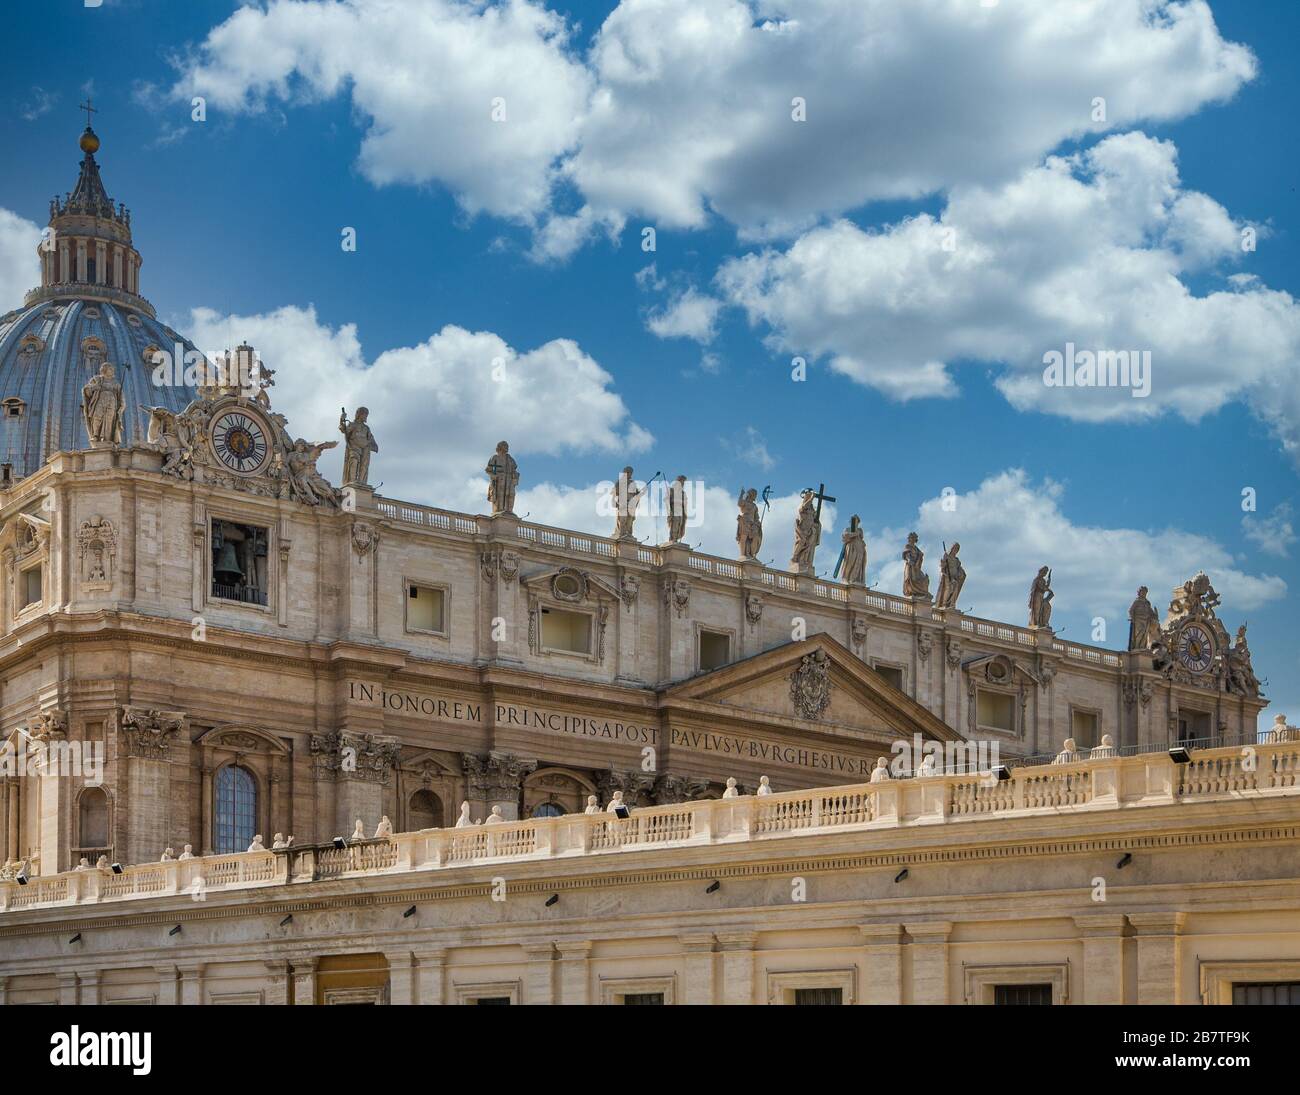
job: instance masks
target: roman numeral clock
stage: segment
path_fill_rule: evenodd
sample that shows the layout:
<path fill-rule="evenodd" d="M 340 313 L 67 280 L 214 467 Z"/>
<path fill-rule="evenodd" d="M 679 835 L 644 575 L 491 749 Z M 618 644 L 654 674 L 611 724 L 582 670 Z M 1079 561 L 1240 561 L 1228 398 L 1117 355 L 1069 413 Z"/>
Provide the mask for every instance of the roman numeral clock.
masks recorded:
<path fill-rule="evenodd" d="M 240 475 L 256 475 L 264 471 L 272 456 L 271 433 L 260 417 L 241 407 L 219 413 L 212 421 L 209 433 L 214 457 L 225 468 Z"/>
<path fill-rule="evenodd" d="M 1203 674 L 1209 670 L 1214 663 L 1215 647 L 1214 640 L 1209 630 L 1199 623 L 1187 623 L 1180 630 L 1176 640 L 1174 652 L 1180 663 L 1188 672 L 1198 675 Z"/>

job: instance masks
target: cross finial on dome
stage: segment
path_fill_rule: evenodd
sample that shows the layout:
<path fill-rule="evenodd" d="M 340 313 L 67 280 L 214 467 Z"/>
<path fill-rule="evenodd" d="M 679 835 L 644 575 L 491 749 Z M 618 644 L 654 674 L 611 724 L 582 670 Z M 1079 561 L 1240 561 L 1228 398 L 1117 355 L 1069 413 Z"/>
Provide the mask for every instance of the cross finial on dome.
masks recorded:
<path fill-rule="evenodd" d="M 91 114 L 99 112 L 92 104 L 93 100 L 88 96 L 85 103 L 79 104 L 79 108 L 85 110 L 87 114 L 87 126 L 80 139 L 79 145 L 84 152 L 92 155 L 100 148 L 100 142 L 91 125 Z"/>

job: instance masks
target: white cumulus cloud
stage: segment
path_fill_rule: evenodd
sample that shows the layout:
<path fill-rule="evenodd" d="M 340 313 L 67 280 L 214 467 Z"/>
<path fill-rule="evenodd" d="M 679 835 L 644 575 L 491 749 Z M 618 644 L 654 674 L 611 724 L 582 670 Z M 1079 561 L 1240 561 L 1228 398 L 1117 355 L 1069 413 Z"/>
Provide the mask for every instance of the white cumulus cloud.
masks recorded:
<path fill-rule="evenodd" d="M 182 326 L 200 348 L 212 353 L 246 338 L 276 373 L 272 407 L 287 416 L 291 433 L 315 441 L 337 439 L 338 410 L 345 406 L 350 418 L 358 404 L 367 406 L 380 451 L 372 461 L 372 482 L 383 482 L 383 493 L 405 500 L 478 512 L 486 505 L 484 467 L 498 440 L 510 441 L 512 453 L 526 465 L 527 455 L 598 451 L 622 454 L 646 449 L 652 436 L 633 421 L 610 376 L 571 339 L 555 339 L 533 349 L 518 350 L 493 333 L 447 325 L 418 345 L 385 350 L 371 361 L 364 359 L 354 324 L 332 327 L 319 321 L 314 308 L 285 307 L 261 315 L 227 316 L 199 307 Z M 320 469 L 336 483 L 341 467 L 341 447 L 323 456 Z"/>

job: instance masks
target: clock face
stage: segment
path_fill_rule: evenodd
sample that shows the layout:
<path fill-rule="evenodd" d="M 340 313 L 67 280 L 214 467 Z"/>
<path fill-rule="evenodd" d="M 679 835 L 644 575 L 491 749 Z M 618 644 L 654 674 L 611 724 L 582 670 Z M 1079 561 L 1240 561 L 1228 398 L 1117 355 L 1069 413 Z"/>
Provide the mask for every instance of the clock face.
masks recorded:
<path fill-rule="evenodd" d="M 1202 673 L 1209 669 L 1213 660 L 1213 645 L 1209 633 L 1199 625 L 1192 624 L 1183 628 L 1177 642 L 1176 653 L 1183 666 L 1188 670 L 1195 673 Z"/>
<path fill-rule="evenodd" d="M 258 419 L 243 411 L 235 410 L 223 414 L 212 424 L 211 433 L 213 450 L 218 460 L 227 468 L 241 474 L 253 474 L 261 470 L 267 463 L 272 452 L 266 429 Z"/>

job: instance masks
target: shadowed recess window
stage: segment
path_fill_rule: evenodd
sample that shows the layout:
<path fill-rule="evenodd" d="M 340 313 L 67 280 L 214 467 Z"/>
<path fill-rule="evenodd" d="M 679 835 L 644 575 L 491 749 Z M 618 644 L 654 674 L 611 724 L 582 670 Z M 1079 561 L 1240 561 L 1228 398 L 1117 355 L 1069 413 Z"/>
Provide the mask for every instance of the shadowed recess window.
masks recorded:
<path fill-rule="evenodd" d="M 1181 743 L 1211 738 L 1210 713 L 1190 710 L 1180 710 L 1178 714 L 1178 741 Z"/>
<path fill-rule="evenodd" d="M 622 1005 L 664 1005 L 664 993 L 629 993 L 622 996 L 621 1001 Z"/>
<path fill-rule="evenodd" d="M 994 986 L 994 1005 L 1052 1005 L 1052 987 L 1050 983 Z"/>
<path fill-rule="evenodd" d="M 1283 1005 L 1300 1006 L 1300 981 L 1295 982 L 1263 983 L 1234 983 L 1232 993 L 1232 1004 L 1237 1005 Z"/>
<path fill-rule="evenodd" d="M 499 996 L 501 997 L 479 997 L 473 1000 L 474 1005 L 494 1005 L 509 1006 L 511 1002 L 509 997 Z"/>
<path fill-rule="evenodd" d="M 554 608 L 541 608 L 542 628 L 542 646 L 549 650 L 586 654 L 591 653 L 591 616 L 583 613 L 572 612 Z"/>
<path fill-rule="evenodd" d="M 100 848 L 108 846 L 108 802 L 106 792 L 100 788 L 86 788 L 80 796 L 78 808 L 78 824 L 79 848 Z"/>
<path fill-rule="evenodd" d="M 445 595 L 443 590 L 411 585 L 409 589 L 407 608 L 407 625 L 409 629 L 442 633 L 445 629 L 444 616 Z"/>
<path fill-rule="evenodd" d="M 547 802 L 539 804 L 532 809 L 532 816 L 536 818 L 555 817 L 564 816 L 565 812 L 562 806 L 553 802 Z"/>
<path fill-rule="evenodd" d="M 894 688 L 900 691 L 904 691 L 903 671 L 900 667 L 885 665 L 878 665 L 874 667 L 874 671 Z"/>
<path fill-rule="evenodd" d="M 1011 695 L 980 690 L 977 695 L 977 715 L 978 725 L 1006 731 L 1014 731 L 1013 706 L 1013 699 Z"/>
<path fill-rule="evenodd" d="M 214 802 L 214 851 L 218 853 L 245 852 L 248 848 L 256 832 L 257 800 L 256 785 L 251 773 L 241 767 L 230 765 L 219 770 L 215 779 Z"/>
<path fill-rule="evenodd" d="M 795 1006 L 838 1005 L 843 1004 L 843 990 L 839 987 L 814 987 L 810 988 L 794 988 L 794 1001 Z"/>
<path fill-rule="evenodd" d="M 426 789 L 421 789 L 414 792 L 409 800 L 408 811 L 408 831 L 416 831 L 424 829 L 443 827 L 443 811 L 440 799 L 432 792 Z"/>
<path fill-rule="evenodd" d="M 21 607 L 25 608 L 38 603 L 42 600 L 42 568 L 38 566 L 22 572 L 20 581 L 21 599 Z"/>
<path fill-rule="evenodd" d="M 212 596 L 222 599 L 263 606 L 267 606 L 268 574 L 268 530 L 215 519 L 212 523 L 211 545 L 212 567 Z"/>
<path fill-rule="evenodd" d="M 1095 712 L 1081 711 L 1072 711 L 1071 735 L 1074 739 L 1078 748 L 1090 748 L 1098 745 L 1098 716 Z"/>
<path fill-rule="evenodd" d="M 707 671 L 719 668 L 726 665 L 730 660 L 730 635 L 706 630 L 700 630 L 699 635 L 699 667 L 701 671 Z"/>

